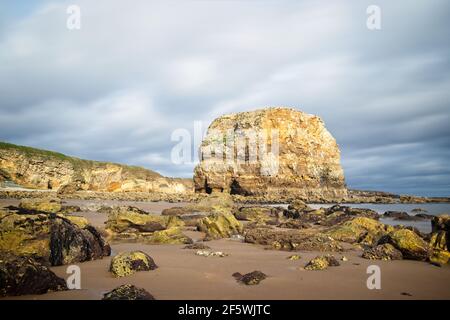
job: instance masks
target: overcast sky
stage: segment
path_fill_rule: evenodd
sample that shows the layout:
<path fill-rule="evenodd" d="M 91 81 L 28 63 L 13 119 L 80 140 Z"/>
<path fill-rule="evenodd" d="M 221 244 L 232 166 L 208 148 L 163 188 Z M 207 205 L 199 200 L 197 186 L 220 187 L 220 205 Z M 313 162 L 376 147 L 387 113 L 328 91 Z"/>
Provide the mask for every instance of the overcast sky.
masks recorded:
<path fill-rule="evenodd" d="M 0 140 L 54 150 L 82 158 L 111 161 L 144 166 L 169 176 L 192 177 L 193 164 L 175 165 L 170 161 L 170 151 L 176 143 L 170 140 L 173 130 L 181 127 L 193 131 L 194 121 L 203 121 L 205 130 L 212 119 L 225 113 L 255 109 L 266 106 L 290 106 L 321 117 L 339 144 L 348 187 L 425 195 L 450 195 L 450 2 L 445 0 L 401 1 L 297 1 L 264 0 L 127 1 L 123 0 L 19 1 L 0 0 Z M 371 3 L 381 7 L 381 30 L 368 30 L 366 9 Z M 67 6 L 77 4 L 81 10 L 81 30 L 67 30 Z"/>

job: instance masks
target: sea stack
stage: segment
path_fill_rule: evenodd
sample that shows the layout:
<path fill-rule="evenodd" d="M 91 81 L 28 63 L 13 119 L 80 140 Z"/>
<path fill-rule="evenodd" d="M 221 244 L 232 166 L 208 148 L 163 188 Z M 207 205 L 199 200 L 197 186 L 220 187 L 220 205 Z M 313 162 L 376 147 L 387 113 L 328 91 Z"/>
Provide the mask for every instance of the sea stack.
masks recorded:
<path fill-rule="evenodd" d="M 205 193 L 220 192 L 250 196 L 261 196 L 274 201 L 299 198 L 309 201 L 334 201 L 344 199 L 347 195 L 343 170 L 340 163 L 340 152 L 335 139 L 325 127 L 324 123 L 318 116 L 310 115 L 292 108 L 276 107 L 225 115 L 215 119 L 209 127 L 200 149 L 200 164 L 195 168 L 194 181 L 196 192 Z"/>

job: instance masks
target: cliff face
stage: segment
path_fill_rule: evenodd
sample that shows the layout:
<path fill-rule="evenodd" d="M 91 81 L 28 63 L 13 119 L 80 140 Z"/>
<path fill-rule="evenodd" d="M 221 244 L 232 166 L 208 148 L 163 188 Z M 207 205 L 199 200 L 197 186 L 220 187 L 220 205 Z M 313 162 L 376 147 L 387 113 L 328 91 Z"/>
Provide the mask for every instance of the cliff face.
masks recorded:
<path fill-rule="evenodd" d="M 192 187 L 188 180 L 166 178 L 155 172 L 142 168 L 123 165 L 113 163 L 92 161 L 69 157 L 59 153 L 27 147 L 18 146 L 6 143 L 0 143 L 0 181 L 4 180 L 11 181 L 25 187 L 40 189 L 57 189 L 63 186 L 70 186 L 73 191 L 82 190 L 96 191 L 121 192 L 129 191 L 140 192 L 182 193 L 191 191 Z"/>
<path fill-rule="evenodd" d="M 194 171 L 194 183 L 196 191 L 209 193 L 215 191 L 246 195 L 261 195 L 273 199 L 284 199 L 288 197 L 299 197 L 311 201 L 323 199 L 343 199 L 347 194 L 343 171 L 340 164 L 340 152 L 335 140 L 327 130 L 319 117 L 288 108 L 270 108 L 249 112 L 244 112 L 222 116 L 213 121 L 200 148 L 201 161 Z"/>

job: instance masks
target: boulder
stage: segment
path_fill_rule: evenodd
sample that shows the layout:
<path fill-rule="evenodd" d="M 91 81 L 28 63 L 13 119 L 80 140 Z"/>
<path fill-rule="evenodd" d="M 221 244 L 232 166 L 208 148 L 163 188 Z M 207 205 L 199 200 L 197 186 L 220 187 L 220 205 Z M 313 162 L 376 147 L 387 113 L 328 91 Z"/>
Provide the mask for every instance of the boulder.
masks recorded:
<path fill-rule="evenodd" d="M 430 257 L 430 261 L 435 264 L 442 265 L 450 263 L 450 215 L 441 215 L 433 218 L 432 223 L 432 232 L 430 241 L 430 245 L 432 252 Z"/>
<path fill-rule="evenodd" d="M 275 223 L 279 217 L 278 214 L 278 210 L 272 207 L 254 206 L 249 207 L 242 207 L 237 211 L 234 214 L 237 220 L 249 221 L 258 223 L 263 224 L 270 222 Z"/>
<path fill-rule="evenodd" d="M 262 280 L 266 279 L 267 277 L 263 272 L 259 271 L 254 271 L 243 275 L 237 272 L 232 275 L 237 281 L 242 283 L 246 285 L 255 285 L 259 284 Z"/>
<path fill-rule="evenodd" d="M 9 252 L 15 255 L 19 255 L 32 256 L 41 259 L 54 266 L 98 259 L 110 255 L 110 247 L 104 240 L 97 229 L 90 225 L 80 226 L 66 218 L 60 215 L 50 214 L 19 214 L 8 211 L 0 211 L 0 251 Z"/>
<path fill-rule="evenodd" d="M 407 229 L 398 229 L 391 232 L 384 236 L 379 240 L 378 244 L 390 243 L 403 254 L 404 259 L 417 260 L 425 261 L 429 258 L 430 248 L 427 242 L 422 239 L 419 235 L 412 231 Z"/>
<path fill-rule="evenodd" d="M 365 249 L 362 255 L 363 258 L 373 260 L 399 260 L 403 259 L 403 254 L 392 245 L 388 243 L 384 244 L 378 245 L 372 248 L 369 248 Z"/>
<path fill-rule="evenodd" d="M 155 300 L 155 298 L 148 292 L 144 289 L 135 287 L 134 285 L 126 284 L 118 287 L 109 292 L 104 294 L 103 300 Z"/>
<path fill-rule="evenodd" d="M 197 226 L 198 231 L 205 232 L 207 239 L 214 239 L 227 238 L 233 235 L 242 233 L 243 228 L 239 221 L 230 213 L 216 213 L 211 215 L 200 220 Z"/>
<path fill-rule="evenodd" d="M 177 227 L 171 227 L 164 230 L 154 232 L 150 234 L 144 234 L 142 239 L 145 243 L 152 244 L 192 244 L 193 240 L 187 236 L 182 232 L 181 228 Z"/>
<path fill-rule="evenodd" d="M 156 270 L 157 266 L 151 257 L 145 253 L 141 251 L 134 251 L 128 252 L 120 253 L 113 257 L 110 264 L 110 272 L 116 277 L 122 277 L 130 275 L 135 273 L 139 271 L 145 271 Z"/>
<path fill-rule="evenodd" d="M 38 213 L 56 213 L 61 211 L 62 207 L 60 199 L 54 198 L 35 198 L 31 199 L 22 199 L 19 204 L 19 209 L 21 213 L 29 214 Z"/>
<path fill-rule="evenodd" d="M 272 249 L 292 251 L 290 250 L 324 251 L 341 251 L 342 248 L 338 242 L 326 235 L 315 230 L 288 230 L 269 228 L 259 228 L 248 229 L 245 233 L 245 242 L 267 246 Z"/>
<path fill-rule="evenodd" d="M 9 296 L 29 295 L 34 294 L 44 294 L 51 291 L 58 291 L 67 290 L 67 288 L 65 280 L 58 277 L 46 266 L 31 257 L 23 256 L 15 256 L 10 254 L 2 253 L 0 256 L 0 297 Z"/>
<path fill-rule="evenodd" d="M 327 231 L 325 233 L 331 237 L 336 240 L 352 243 L 359 243 L 369 245 L 373 245 L 385 234 L 393 229 L 392 227 L 385 225 L 378 221 L 370 218 L 362 217 L 357 217 L 339 224 L 331 228 Z"/>
<path fill-rule="evenodd" d="M 292 255 L 286 258 L 289 260 L 294 261 L 301 259 L 301 256 L 299 255 Z"/>
<path fill-rule="evenodd" d="M 339 262 L 334 256 L 330 255 L 321 255 L 323 256 L 318 256 L 311 260 L 307 263 L 304 269 L 307 270 L 323 270 L 329 267 L 330 266 L 339 266 L 340 264 Z"/>

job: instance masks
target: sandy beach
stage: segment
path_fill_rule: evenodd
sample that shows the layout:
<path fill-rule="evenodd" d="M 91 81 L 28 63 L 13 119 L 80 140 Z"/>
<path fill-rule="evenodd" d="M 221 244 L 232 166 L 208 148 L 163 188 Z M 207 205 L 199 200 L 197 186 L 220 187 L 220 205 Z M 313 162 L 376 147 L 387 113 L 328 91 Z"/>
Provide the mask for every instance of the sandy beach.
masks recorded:
<path fill-rule="evenodd" d="M 62 292 L 53 292 L 42 295 L 33 295 L 5 298 L 10 299 L 101 299 L 105 293 L 122 284 L 132 284 L 145 289 L 157 299 L 296 299 L 450 299 L 450 266 L 438 267 L 425 262 L 405 260 L 391 261 L 374 261 L 361 258 L 361 250 L 350 248 L 342 253 L 332 253 L 337 258 L 346 257 L 349 261 L 340 261 L 341 265 L 320 271 L 307 271 L 302 269 L 309 260 L 322 253 L 311 251 L 295 251 L 301 256 L 301 260 L 293 261 L 286 259 L 295 252 L 268 250 L 261 246 L 244 243 L 237 239 L 221 239 L 206 242 L 213 250 L 228 253 L 228 257 L 204 257 L 195 255 L 195 250 L 183 249 L 184 245 L 150 245 L 139 243 L 113 243 L 111 257 L 77 264 L 81 269 L 81 290 L 73 290 Z M 158 269 L 146 272 L 140 272 L 124 278 L 116 278 L 108 271 L 111 258 L 118 252 L 140 250 L 150 255 L 158 265 Z M 245 273 L 259 269 L 269 277 L 256 286 L 246 286 L 237 282 L 231 275 L 236 272 Z M 381 270 L 381 290 L 369 290 L 365 284 L 369 275 L 366 272 L 368 265 L 378 265 Z M 173 207 L 174 204 L 163 202 L 121 203 L 121 205 L 135 205 L 158 215 L 162 209 Z M 96 227 L 103 228 L 106 214 L 94 212 L 84 212 L 76 214 L 85 217 Z M 186 226 L 183 232 L 194 240 L 200 240 L 205 235 Z M 58 276 L 65 278 L 67 266 L 51 267 Z M 70 205 L 82 205 L 92 201 L 70 200 L 65 202 Z M 0 200 L 2 206 L 17 205 L 17 200 Z M 107 204 L 118 204 L 113 201 Z M 175 204 L 180 207 L 185 204 Z"/>

